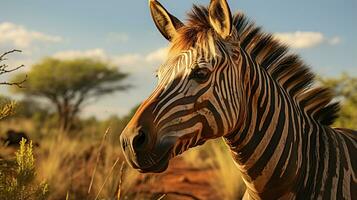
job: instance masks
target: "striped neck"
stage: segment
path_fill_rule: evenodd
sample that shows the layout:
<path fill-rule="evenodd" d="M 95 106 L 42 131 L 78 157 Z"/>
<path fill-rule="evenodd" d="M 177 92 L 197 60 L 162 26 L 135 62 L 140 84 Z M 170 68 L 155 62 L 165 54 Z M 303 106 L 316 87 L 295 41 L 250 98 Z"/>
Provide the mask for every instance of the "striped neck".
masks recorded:
<path fill-rule="evenodd" d="M 249 194 L 253 198 L 263 198 L 274 199 L 288 194 L 293 188 L 297 178 L 298 169 L 302 162 L 301 145 L 302 132 L 306 131 L 301 128 L 298 124 L 305 124 L 307 119 L 293 100 L 279 84 L 271 78 L 269 74 L 257 64 L 251 58 L 244 50 L 241 50 L 241 66 L 237 66 L 239 69 L 239 80 L 242 84 L 243 98 L 244 105 L 241 105 L 240 114 L 235 131 L 225 136 L 225 139 L 241 172 Z"/>

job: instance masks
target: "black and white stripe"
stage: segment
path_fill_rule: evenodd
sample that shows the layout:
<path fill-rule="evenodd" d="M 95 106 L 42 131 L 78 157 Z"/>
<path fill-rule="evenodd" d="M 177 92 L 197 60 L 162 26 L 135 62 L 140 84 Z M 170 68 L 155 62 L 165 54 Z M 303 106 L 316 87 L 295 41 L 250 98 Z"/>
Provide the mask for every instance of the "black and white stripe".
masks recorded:
<path fill-rule="evenodd" d="M 331 102 L 332 96 L 326 88 L 312 87 L 313 75 L 298 56 L 288 53 L 287 47 L 274 40 L 272 36 L 263 32 L 239 13 L 232 18 L 226 0 L 212 0 L 209 8 L 194 6 L 193 12 L 189 14 L 189 23 L 184 25 L 171 15 L 155 0 L 151 0 L 150 4 L 155 23 L 166 38 L 172 42 L 169 58 L 158 70 L 159 84 L 152 94 L 139 109 L 125 130 L 124 145 L 138 137 L 138 130 L 145 128 L 148 137 L 141 137 L 143 142 L 139 144 L 137 149 L 133 148 L 129 156 L 136 167 L 155 171 L 155 166 L 162 166 L 157 158 L 161 158 L 160 152 L 171 153 L 170 158 L 192 147 L 202 144 L 209 139 L 223 137 L 229 146 L 247 187 L 244 199 L 357 199 L 357 132 L 345 129 L 334 129 L 330 127 L 337 114 L 338 104 Z M 146 121 L 146 115 L 154 118 Z"/>

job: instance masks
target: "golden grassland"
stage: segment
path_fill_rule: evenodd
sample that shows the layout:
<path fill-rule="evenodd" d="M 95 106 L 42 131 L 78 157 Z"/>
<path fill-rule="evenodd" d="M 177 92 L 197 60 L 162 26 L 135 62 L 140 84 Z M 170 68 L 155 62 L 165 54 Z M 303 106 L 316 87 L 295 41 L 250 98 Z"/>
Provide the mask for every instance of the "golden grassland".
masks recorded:
<path fill-rule="evenodd" d="M 139 173 L 127 165 L 122 154 L 119 143 L 119 136 L 121 127 L 117 127 L 111 122 L 105 123 L 99 126 L 89 126 L 81 130 L 68 134 L 61 133 L 56 130 L 43 127 L 39 129 L 37 124 L 30 120 L 21 120 L 17 119 L 0 122 L 0 137 L 7 129 L 23 130 L 27 130 L 30 137 L 38 146 L 34 145 L 34 152 L 37 176 L 35 177 L 40 181 L 45 180 L 49 186 L 49 199 L 144 199 L 142 194 L 136 190 L 134 191 Z M 215 168 L 218 178 L 208 177 L 210 183 L 213 188 L 225 195 L 222 199 L 235 199 L 243 193 L 244 187 L 238 171 L 226 147 L 221 140 L 216 140 L 199 147 L 190 150 L 182 155 L 185 161 L 190 165 L 203 168 L 208 167 Z M 16 148 L 0 145 L 0 158 L 9 159 L 13 158 Z M 151 174 L 145 181 L 148 184 L 155 180 L 155 174 Z M 168 197 L 160 196 L 157 198 L 169 199 Z"/>

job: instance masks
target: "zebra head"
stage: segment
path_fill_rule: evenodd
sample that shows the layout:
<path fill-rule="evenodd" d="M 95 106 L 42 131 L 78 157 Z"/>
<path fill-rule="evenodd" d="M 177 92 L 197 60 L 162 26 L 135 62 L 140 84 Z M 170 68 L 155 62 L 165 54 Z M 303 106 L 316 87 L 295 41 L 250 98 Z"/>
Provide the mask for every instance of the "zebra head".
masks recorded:
<path fill-rule="evenodd" d="M 237 72 L 236 68 L 232 67 L 239 59 L 237 49 L 232 47 L 236 41 L 237 33 L 232 30 L 232 16 L 226 0 L 212 0 L 209 7 L 209 12 L 204 15 L 203 19 L 196 19 L 185 24 L 169 13 L 165 9 L 161 4 L 154 0 L 150 0 L 149 3 L 153 19 L 157 27 L 164 37 L 170 41 L 171 45 L 167 61 L 158 69 L 158 85 L 149 98 L 143 102 L 121 135 L 121 141 L 123 150 L 127 159 L 132 166 L 142 172 L 160 172 L 166 169 L 171 158 L 192 147 L 203 144 L 206 140 L 219 137 L 231 132 L 236 125 L 239 114 L 239 85 L 233 82 Z M 198 17 L 193 13 L 191 18 Z"/>

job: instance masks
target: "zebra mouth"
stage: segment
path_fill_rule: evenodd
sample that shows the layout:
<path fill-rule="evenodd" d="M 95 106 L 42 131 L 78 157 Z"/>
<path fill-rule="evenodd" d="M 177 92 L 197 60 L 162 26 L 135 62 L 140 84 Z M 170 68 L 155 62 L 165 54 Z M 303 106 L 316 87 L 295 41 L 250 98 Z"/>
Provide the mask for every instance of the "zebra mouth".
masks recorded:
<path fill-rule="evenodd" d="M 140 166 L 140 163 L 138 166 L 136 163 L 132 163 L 133 168 L 137 169 L 139 172 L 144 173 L 160 173 L 164 171 L 168 168 L 169 161 L 171 157 L 172 151 L 172 149 L 168 149 L 170 150 L 168 151 L 158 159 L 156 161 L 151 158 L 148 156 L 145 157 L 146 160 L 152 160 L 150 163 L 150 165 Z"/>

